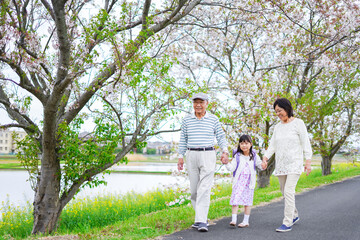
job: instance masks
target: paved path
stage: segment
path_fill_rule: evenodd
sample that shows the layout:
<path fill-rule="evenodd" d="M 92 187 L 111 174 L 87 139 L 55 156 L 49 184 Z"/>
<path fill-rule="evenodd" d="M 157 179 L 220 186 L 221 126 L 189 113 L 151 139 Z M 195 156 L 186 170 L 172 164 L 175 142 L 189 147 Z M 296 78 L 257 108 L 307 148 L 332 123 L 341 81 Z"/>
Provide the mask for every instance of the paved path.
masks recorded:
<path fill-rule="evenodd" d="M 237 239 L 244 240 L 270 240 L 274 239 L 299 240 L 360 240 L 360 177 L 356 177 L 351 179 L 314 189 L 296 196 L 296 204 L 299 211 L 300 221 L 294 225 L 292 231 L 283 233 L 276 232 L 275 229 L 281 225 L 283 214 L 283 201 L 275 202 L 265 206 L 252 209 L 250 220 L 250 227 L 243 229 L 229 227 L 230 217 L 222 219 L 209 226 L 209 232 L 202 233 L 190 228 L 162 238 L 168 240 L 190 239 L 199 240 L 204 239 L 208 240 L 217 239 L 226 239 L 233 240 Z M 238 215 L 238 221 L 243 219 L 243 212 Z"/>

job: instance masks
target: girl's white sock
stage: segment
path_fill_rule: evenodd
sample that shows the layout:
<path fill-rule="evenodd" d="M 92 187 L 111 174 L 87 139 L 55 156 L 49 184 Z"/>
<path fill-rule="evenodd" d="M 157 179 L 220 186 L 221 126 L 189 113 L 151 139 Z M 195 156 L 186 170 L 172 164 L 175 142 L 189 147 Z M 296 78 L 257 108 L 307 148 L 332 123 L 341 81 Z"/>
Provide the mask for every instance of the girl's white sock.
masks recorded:
<path fill-rule="evenodd" d="M 232 214 L 232 222 L 236 223 L 237 221 L 237 214 Z"/>
<path fill-rule="evenodd" d="M 248 224 L 249 223 L 249 219 L 250 215 L 245 215 L 244 213 L 244 217 L 243 222 L 244 223 Z"/>

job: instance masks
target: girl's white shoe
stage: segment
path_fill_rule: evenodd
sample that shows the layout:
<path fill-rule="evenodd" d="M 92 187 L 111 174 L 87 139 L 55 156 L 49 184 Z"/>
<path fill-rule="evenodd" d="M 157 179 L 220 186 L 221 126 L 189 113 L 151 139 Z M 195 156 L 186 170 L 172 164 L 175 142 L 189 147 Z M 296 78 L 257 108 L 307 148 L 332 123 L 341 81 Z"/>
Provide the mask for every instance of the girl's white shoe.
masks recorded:
<path fill-rule="evenodd" d="M 230 222 L 230 226 L 236 226 L 236 222 L 232 222 L 234 221 Z"/>
<path fill-rule="evenodd" d="M 249 227 L 249 223 L 245 223 L 243 222 L 239 224 L 238 227 L 241 228 Z"/>

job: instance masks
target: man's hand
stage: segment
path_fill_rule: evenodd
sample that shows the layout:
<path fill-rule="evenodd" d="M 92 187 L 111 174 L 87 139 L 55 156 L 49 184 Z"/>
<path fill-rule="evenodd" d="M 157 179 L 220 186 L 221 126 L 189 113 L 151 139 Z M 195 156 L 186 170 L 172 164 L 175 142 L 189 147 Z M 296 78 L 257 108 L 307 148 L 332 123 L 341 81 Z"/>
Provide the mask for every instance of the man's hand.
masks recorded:
<path fill-rule="evenodd" d="M 304 172 L 305 170 L 307 177 L 311 172 L 311 160 L 306 160 L 306 161 L 304 168 Z"/>
<path fill-rule="evenodd" d="M 229 160 L 228 155 L 230 155 L 226 152 L 223 152 L 221 158 L 222 165 L 223 164 L 228 164 Z"/>
<path fill-rule="evenodd" d="M 178 171 L 184 170 L 183 169 L 184 162 L 183 158 L 179 158 L 178 161 L 177 168 L 178 166 Z"/>

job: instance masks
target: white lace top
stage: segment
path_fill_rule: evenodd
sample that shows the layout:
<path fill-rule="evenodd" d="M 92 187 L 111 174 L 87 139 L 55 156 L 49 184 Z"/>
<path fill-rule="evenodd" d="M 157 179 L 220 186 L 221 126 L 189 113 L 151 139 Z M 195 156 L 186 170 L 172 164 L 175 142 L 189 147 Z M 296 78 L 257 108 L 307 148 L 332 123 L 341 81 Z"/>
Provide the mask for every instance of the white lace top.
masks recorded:
<path fill-rule="evenodd" d="M 266 158 L 270 158 L 275 152 L 275 168 L 274 175 L 301 174 L 303 171 L 303 159 L 310 160 L 312 156 L 312 150 L 306 127 L 304 123 L 301 119 L 295 118 L 294 120 L 288 123 L 284 123 L 280 122 L 275 126 L 273 134 L 271 138 L 269 146 L 265 153 Z"/>

